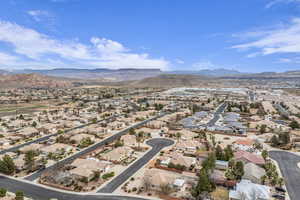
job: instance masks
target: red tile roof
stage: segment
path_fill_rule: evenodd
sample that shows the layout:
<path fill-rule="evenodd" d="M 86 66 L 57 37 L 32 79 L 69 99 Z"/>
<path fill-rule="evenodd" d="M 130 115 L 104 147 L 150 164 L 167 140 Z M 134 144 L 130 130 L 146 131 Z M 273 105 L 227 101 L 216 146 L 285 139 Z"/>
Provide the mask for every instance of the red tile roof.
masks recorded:
<path fill-rule="evenodd" d="M 265 161 L 261 155 L 256 155 L 258 154 L 251 153 L 244 151 L 239 151 L 235 153 L 234 154 L 234 158 L 237 160 L 245 160 L 249 162 L 251 162 L 258 165 L 262 165 L 265 164 Z"/>

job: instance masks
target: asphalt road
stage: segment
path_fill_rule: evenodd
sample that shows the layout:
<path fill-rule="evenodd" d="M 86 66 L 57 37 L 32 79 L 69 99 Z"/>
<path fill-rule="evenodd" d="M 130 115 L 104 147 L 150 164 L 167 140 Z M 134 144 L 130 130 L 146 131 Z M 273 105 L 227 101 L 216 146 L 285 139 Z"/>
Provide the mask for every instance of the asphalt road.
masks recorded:
<path fill-rule="evenodd" d="M 58 167 L 66 164 L 71 162 L 76 159 L 86 154 L 95 150 L 100 147 L 112 142 L 128 132 L 131 128 L 136 128 L 141 126 L 166 114 L 162 114 L 157 116 L 141 122 L 127 128 L 103 140 L 98 143 L 95 144 L 73 155 L 55 163 L 55 164 L 48 167 L 44 169 L 39 170 L 32 174 L 24 178 L 26 180 L 32 181 L 38 178 L 43 173 L 47 171 L 48 170 L 53 170 Z"/>
<path fill-rule="evenodd" d="M 0 151 L 0 154 L 4 154 L 8 152 L 11 152 L 16 151 L 21 148 L 27 145 L 31 145 L 30 144 L 43 142 L 51 138 L 51 137 L 59 135 L 59 133 L 54 133 L 56 134 L 52 134 L 42 137 L 41 137 L 37 139 L 24 143 L 10 148 Z M 89 123 L 87 124 L 82 125 L 69 129 L 68 129 L 63 132 L 67 133 L 74 130 L 86 127 L 87 126 L 94 124 L 94 123 Z M 100 120 L 95 123 L 98 123 L 102 122 L 106 120 L 113 119 L 111 118 L 116 117 L 118 116 L 114 116 L 101 120 Z"/>
<path fill-rule="evenodd" d="M 300 198 L 300 170 L 297 165 L 300 161 L 300 156 L 295 155 L 295 154 L 283 151 L 270 151 L 269 154 L 270 157 L 278 162 L 280 169 L 285 181 L 289 195 L 291 200 L 299 200 Z"/>
<path fill-rule="evenodd" d="M 130 197 L 124 196 L 96 194 L 92 195 L 82 195 L 74 193 L 70 193 L 57 191 L 52 189 L 43 187 L 32 183 L 30 182 L 24 182 L 2 176 L 0 176 L 0 186 L 1 188 L 5 188 L 11 192 L 22 191 L 24 192 L 25 196 L 29 197 L 35 200 L 48 200 L 52 198 L 55 198 L 59 200 L 146 200 L 146 199 L 135 197 Z"/>
<path fill-rule="evenodd" d="M 169 146 L 175 143 L 174 142 L 174 141 L 164 138 L 154 138 L 156 139 L 147 140 L 149 141 L 145 142 L 153 148 L 143 156 L 143 157 L 136 161 L 124 171 L 121 174 L 114 178 L 106 185 L 97 192 L 101 193 L 111 193 L 113 192 L 126 181 L 136 172 L 146 164 L 158 153 L 165 147 Z"/>
<path fill-rule="evenodd" d="M 205 125 L 208 126 L 214 126 L 217 121 L 219 120 L 220 116 L 220 114 L 222 114 L 226 108 L 227 107 L 227 103 L 224 103 L 219 106 L 214 114 L 213 118 Z"/>
<path fill-rule="evenodd" d="M 276 104 L 274 104 L 275 110 L 276 108 L 278 112 L 282 115 L 284 115 L 288 117 L 290 116 L 289 112 L 283 107 L 278 103 Z"/>

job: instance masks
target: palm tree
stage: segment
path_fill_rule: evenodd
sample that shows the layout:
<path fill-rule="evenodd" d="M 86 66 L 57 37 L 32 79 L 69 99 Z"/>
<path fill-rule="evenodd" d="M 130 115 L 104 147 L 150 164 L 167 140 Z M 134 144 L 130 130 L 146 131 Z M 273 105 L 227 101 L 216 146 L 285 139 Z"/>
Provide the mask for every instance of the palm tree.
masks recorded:
<path fill-rule="evenodd" d="M 138 133 L 136 137 L 136 139 L 138 143 L 138 149 L 140 149 L 140 144 L 143 140 L 144 134 L 144 132 L 142 131 Z"/>
<path fill-rule="evenodd" d="M 179 132 L 176 133 L 177 142 L 178 144 L 180 137 L 181 139 L 181 133 Z"/>

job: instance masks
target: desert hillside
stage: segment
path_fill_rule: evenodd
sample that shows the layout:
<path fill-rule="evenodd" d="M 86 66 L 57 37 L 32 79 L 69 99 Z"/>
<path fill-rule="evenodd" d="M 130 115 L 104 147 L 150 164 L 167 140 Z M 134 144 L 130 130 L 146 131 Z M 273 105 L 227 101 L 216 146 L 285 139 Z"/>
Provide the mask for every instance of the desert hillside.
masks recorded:
<path fill-rule="evenodd" d="M 31 88 L 61 88 L 72 87 L 73 85 L 71 81 L 67 80 L 63 80 L 53 77 L 35 74 L 3 74 L 5 75 L 0 75 L 0 87 L 3 88 Z"/>

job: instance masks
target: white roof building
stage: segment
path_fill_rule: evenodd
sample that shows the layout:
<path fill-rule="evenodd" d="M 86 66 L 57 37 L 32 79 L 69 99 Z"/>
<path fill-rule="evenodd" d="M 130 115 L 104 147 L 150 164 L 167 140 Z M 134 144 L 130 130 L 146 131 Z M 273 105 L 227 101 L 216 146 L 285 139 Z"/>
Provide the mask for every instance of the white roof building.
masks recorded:
<path fill-rule="evenodd" d="M 234 190 L 230 190 L 229 194 L 229 198 L 232 200 L 252 200 L 254 199 L 267 200 L 271 199 L 271 188 L 267 186 L 263 185 L 257 184 L 252 183 L 251 181 L 242 179 L 241 182 L 236 185 L 236 189 Z"/>

